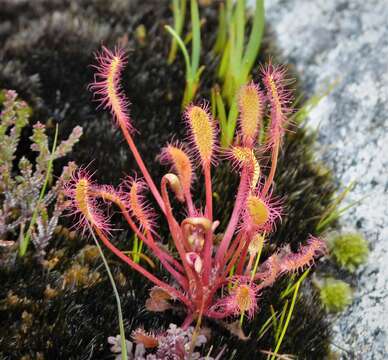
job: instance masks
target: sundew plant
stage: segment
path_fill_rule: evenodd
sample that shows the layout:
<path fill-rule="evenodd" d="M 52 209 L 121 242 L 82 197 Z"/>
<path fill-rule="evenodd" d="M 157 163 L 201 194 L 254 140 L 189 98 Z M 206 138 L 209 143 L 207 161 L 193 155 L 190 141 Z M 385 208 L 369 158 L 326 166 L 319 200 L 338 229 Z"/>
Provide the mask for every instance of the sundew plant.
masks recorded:
<path fill-rule="evenodd" d="M 102 243 L 123 261 L 155 285 L 147 302 L 147 307 L 152 310 L 161 311 L 170 307 L 169 301 L 174 301 L 182 304 L 186 314 L 182 327 L 186 328 L 194 321 L 205 317 L 219 319 L 245 315 L 252 318 L 259 307 L 259 296 L 263 289 L 270 286 L 282 275 L 296 272 L 313 264 L 315 258 L 325 252 L 324 241 L 311 236 L 293 253 L 288 246 L 279 249 L 260 262 L 261 250 L 283 215 L 280 199 L 276 199 L 274 179 L 279 153 L 291 110 L 292 95 L 285 85 L 287 81 L 284 68 L 269 64 L 261 68 L 263 89 L 257 84 L 251 83 L 240 88 L 238 93 L 239 105 L 239 127 L 232 145 L 226 151 L 219 148 L 217 142 L 217 125 L 205 105 L 189 104 L 184 113 L 188 134 L 185 144 L 176 140 L 163 147 L 159 160 L 171 168 L 162 178 L 158 189 L 134 143 L 135 128 L 129 114 L 129 103 L 122 90 L 120 83 L 121 73 L 126 65 L 126 55 L 122 48 L 117 48 L 113 51 L 104 48 L 97 56 L 95 79 L 90 87 L 102 108 L 110 110 L 116 123 L 121 130 L 143 177 L 126 177 L 118 188 L 96 184 L 85 169 L 77 170 L 65 187 L 71 206 L 71 211 L 78 216 L 77 226 L 83 231 L 91 231 L 96 234 Z M 163 280 L 114 245 L 113 226 L 104 208 L 110 204 L 118 208 L 131 229 L 170 275 L 169 282 Z M 226 229 L 219 229 L 220 219 L 213 219 L 212 171 L 217 161 L 230 161 L 240 178 L 232 214 L 223 214 L 229 218 Z M 193 199 L 192 189 L 194 181 L 203 181 L 205 192 L 204 204 L 198 199 Z M 163 239 L 158 227 L 158 212 L 168 223 L 169 237 Z M 147 190 L 151 193 L 159 209 L 154 209 L 151 202 L 147 200 Z M 257 141 L 259 133 L 265 131 L 266 135 L 261 143 Z M 270 168 L 263 174 L 260 164 L 264 162 Z"/>

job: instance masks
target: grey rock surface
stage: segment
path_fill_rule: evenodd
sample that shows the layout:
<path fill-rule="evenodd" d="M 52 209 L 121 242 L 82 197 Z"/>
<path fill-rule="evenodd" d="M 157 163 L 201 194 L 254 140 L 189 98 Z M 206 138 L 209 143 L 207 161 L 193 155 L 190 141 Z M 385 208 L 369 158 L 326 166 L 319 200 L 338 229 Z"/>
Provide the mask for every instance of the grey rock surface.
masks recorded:
<path fill-rule="evenodd" d="M 307 95 L 312 95 L 322 90 L 328 82 L 339 81 L 334 91 L 313 110 L 310 117 L 310 126 L 319 127 L 318 153 L 332 167 L 337 178 L 344 185 L 357 180 L 356 187 L 346 200 L 348 204 L 363 199 L 362 203 L 354 207 L 342 217 L 343 227 L 352 227 L 364 234 L 369 241 L 371 250 L 368 263 L 357 272 L 358 281 L 353 305 L 333 321 L 333 342 L 335 350 L 341 352 L 341 359 L 388 359 L 388 0 L 318 0 L 266 0 L 267 19 L 272 29 L 281 52 L 287 62 L 295 65 L 302 79 Z"/>

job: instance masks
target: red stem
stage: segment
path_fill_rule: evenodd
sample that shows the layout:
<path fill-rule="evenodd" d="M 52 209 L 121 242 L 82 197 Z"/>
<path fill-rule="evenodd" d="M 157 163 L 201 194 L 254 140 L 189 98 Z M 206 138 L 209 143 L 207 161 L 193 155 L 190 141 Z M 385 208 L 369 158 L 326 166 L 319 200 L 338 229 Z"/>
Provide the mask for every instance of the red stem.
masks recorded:
<path fill-rule="evenodd" d="M 249 168 L 243 168 L 242 173 L 238 190 L 234 207 L 231 217 L 223 238 L 217 252 L 215 260 L 217 264 L 221 264 L 223 258 L 227 252 L 228 247 L 236 229 L 239 219 L 240 213 L 245 202 L 246 197 L 249 184 L 248 180 L 249 172 Z"/>
<path fill-rule="evenodd" d="M 275 142 L 271 157 L 271 167 L 270 172 L 265 182 L 261 195 L 265 197 L 269 190 L 272 184 L 275 174 L 276 171 L 278 158 L 280 145 L 280 139 L 279 139 Z"/>
<path fill-rule="evenodd" d="M 195 214 L 195 209 L 192 198 L 190 191 L 185 191 L 185 197 L 188 209 L 189 215 L 191 217 L 193 217 Z"/>
<path fill-rule="evenodd" d="M 191 313 L 187 315 L 184 321 L 181 326 L 181 328 L 184 330 L 188 330 L 186 329 L 190 326 L 194 319 L 194 317 L 192 313 Z"/>
<path fill-rule="evenodd" d="M 210 162 L 209 162 L 204 165 L 205 189 L 206 191 L 206 214 L 209 220 L 213 222 L 213 214 L 212 195 L 212 191 L 211 170 L 211 166 Z"/>
<path fill-rule="evenodd" d="M 202 282 L 200 278 L 197 273 L 193 272 L 194 277 L 196 284 L 197 294 L 192 293 L 193 299 L 195 296 L 196 310 L 196 311 L 200 311 L 204 305 L 205 300 L 204 297 L 204 287 Z"/>
<path fill-rule="evenodd" d="M 176 267 L 178 271 L 183 272 L 183 268 L 171 255 L 159 248 L 149 231 L 147 231 L 147 238 L 144 235 L 136 225 L 130 216 L 125 205 L 120 201 L 120 199 L 115 196 L 108 196 L 103 192 L 99 192 L 97 191 L 93 193 L 96 196 L 101 197 L 105 200 L 109 200 L 115 204 L 120 208 L 121 212 L 126 220 L 128 224 L 131 228 L 136 234 L 150 249 L 154 251 L 156 256 L 159 258 L 163 265 L 164 259 L 170 262 Z M 177 274 L 178 276 L 182 277 L 182 274 Z"/>
<path fill-rule="evenodd" d="M 167 180 L 166 176 L 163 176 L 161 184 L 161 190 L 163 199 L 165 206 L 165 214 L 174 243 L 183 264 L 184 269 L 187 275 L 189 281 L 194 278 L 193 272 L 190 266 L 187 261 L 186 257 L 186 253 L 184 249 L 183 242 L 183 235 L 179 225 L 172 214 L 172 210 L 167 189 L 168 180 Z"/>
<path fill-rule="evenodd" d="M 162 281 L 152 274 L 148 272 L 148 271 L 128 257 L 110 242 L 109 240 L 97 227 L 93 226 L 93 228 L 96 232 L 99 237 L 106 247 L 110 250 L 123 261 L 125 262 L 135 270 L 137 271 L 156 285 L 160 287 L 166 291 L 171 295 L 175 297 L 185 304 L 188 308 L 192 308 L 192 304 L 189 299 L 177 290 L 166 283 Z"/>
<path fill-rule="evenodd" d="M 155 255 L 160 259 L 160 261 L 165 268 L 175 279 L 183 289 L 187 291 L 188 289 L 188 281 L 182 274 L 178 272 L 172 267 L 170 263 L 168 263 L 161 253 L 161 251 L 156 245 L 154 241 L 151 241 L 152 246 L 150 246 L 151 249 L 155 251 Z M 149 232 L 147 235 L 150 236 Z"/>
<path fill-rule="evenodd" d="M 245 264 L 246 256 L 248 251 L 249 243 L 251 243 L 247 240 L 245 245 L 242 251 L 238 264 L 236 269 L 236 273 L 237 275 L 241 275 L 242 273 L 244 262 Z"/>
<path fill-rule="evenodd" d="M 203 276 L 203 281 L 206 286 L 208 284 L 212 266 L 213 239 L 213 233 L 211 229 L 206 233 L 205 242 L 203 252 L 204 265 Z M 211 168 L 210 163 L 206 163 L 204 167 L 205 184 L 206 192 L 206 214 L 209 220 L 213 221 L 212 189 L 211 174 Z"/>
<path fill-rule="evenodd" d="M 164 213 L 166 212 L 164 203 L 161 196 L 150 175 L 145 165 L 129 132 L 126 127 L 119 122 L 121 129 L 126 140 L 141 171 L 151 191 L 159 206 Z"/>
<path fill-rule="evenodd" d="M 228 264 L 225 271 L 224 271 L 223 275 L 220 279 L 221 282 L 225 281 L 224 280 L 228 275 L 231 269 L 236 262 L 245 244 L 244 241 L 240 241 L 238 247 L 234 253 L 232 258 Z"/>
<path fill-rule="evenodd" d="M 210 292 L 208 296 L 208 301 L 211 300 L 218 289 L 221 286 L 225 283 L 225 279 L 226 279 L 233 265 L 234 265 L 238 258 L 242 248 L 244 245 L 244 241 L 241 241 L 237 242 L 235 239 L 234 244 L 238 244 L 238 248 L 237 249 L 233 254 L 233 256 L 231 260 L 228 264 L 225 270 L 226 271 L 221 272 L 221 274 L 218 278 L 217 280 L 212 287 Z M 239 234 L 236 239 L 241 239 L 239 238 L 243 236 Z M 222 271 L 222 269 L 219 270 Z"/>
<path fill-rule="evenodd" d="M 239 232 L 237 236 L 236 236 L 228 250 L 228 251 L 221 265 L 221 269 L 223 267 L 226 262 L 230 259 L 234 252 L 241 240 L 242 236 L 242 232 Z"/>
<path fill-rule="evenodd" d="M 255 255 L 250 254 L 249 260 L 245 270 L 245 275 L 248 276 L 251 271 L 252 265 L 255 258 Z"/>
<path fill-rule="evenodd" d="M 130 217 L 127 211 L 122 209 L 122 212 L 127 222 L 130 226 L 136 233 L 139 238 L 148 246 L 154 251 L 156 256 L 159 257 L 162 263 L 164 259 L 169 262 L 176 267 L 178 271 L 183 272 L 183 268 L 171 255 L 159 248 L 149 232 L 148 233 L 148 237 L 146 238 L 143 233 L 139 230 Z"/>
<path fill-rule="evenodd" d="M 226 317 L 231 315 L 233 312 L 232 310 L 221 313 L 216 311 L 208 310 L 205 314 L 209 317 L 216 319 L 222 319 Z"/>

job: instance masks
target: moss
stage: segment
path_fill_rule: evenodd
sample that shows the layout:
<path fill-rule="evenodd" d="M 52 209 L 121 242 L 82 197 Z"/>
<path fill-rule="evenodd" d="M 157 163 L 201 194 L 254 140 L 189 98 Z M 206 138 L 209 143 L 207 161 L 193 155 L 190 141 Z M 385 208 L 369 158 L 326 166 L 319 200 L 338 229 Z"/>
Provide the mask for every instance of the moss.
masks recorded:
<path fill-rule="evenodd" d="M 353 297 L 351 287 L 344 281 L 332 278 L 328 278 L 323 281 L 319 288 L 320 290 L 320 298 L 323 304 L 328 311 L 333 312 L 340 312 L 344 310 L 348 306 L 352 303 Z"/>
<path fill-rule="evenodd" d="M 86 245 L 80 252 L 78 256 L 80 260 L 80 262 L 93 263 L 94 263 L 100 259 L 99 251 L 96 245 Z"/>
<path fill-rule="evenodd" d="M 346 233 L 333 236 L 329 240 L 330 253 L 341 267 L 351 272 L 354 272 L 358 266 L 364 263 L 367 259 L 369 251 L 367 241 L 361 234 L 357 233 Z"/>
<path fill-rule="evenodd" d="M 101 263 L 90 264 L 86 267 L 78 264 L 79 254 L 83 252 L 84 246 L 89 247 L 85 242 L 76 239 L 69 248 L 69 242 L 57 241 L 52 248 L 64 248 L 65 254 L 54 270 L 46 271 L 32 258 L 20 260 L 13 267 L 0 269 L 0 280 L 2 284 L 0 291 L 0 304 L 0 320 L 3 326 L 0 332 L 0 347 L 3 353 L 3 358 L 8 359 L 20 358 L 25 355 L 35 359 L 37 351 L 43 353 L 46 358 L 67 359 L 93 358 L 98 359 L 109 356 L 109 348 L 106 341 L 107 337 L 118 332 L 117 310 L 111 286 L 105 272 L 100 272 Z M 106 253 L 116 279 L 125 278 L 126 281 L 117 281 L 122 303 L 127 332 L 141 326 L 150 329 L 165 328 L 169 322 L 181 323 L 183 315 L 171 312 L 154 315 L 144 310 L 144 302 L 148 295 L 150 284 L 123 264 L 119 263 L 111 254 Z M 15 289 L 9 294 L 6 289 Z M 155 270 L 160 274 L 160 270 Z"/>
<path fill-rule="evenodd" d="M 100 280 L 100 273 L 96 271 L 90 272 L 88 266 L 83 266 L 76 263 L 69 268 L 63 275 L 63 288 L 73 289 L 76 287 L 89 287 L 94 286 L 96 282 Z"/>

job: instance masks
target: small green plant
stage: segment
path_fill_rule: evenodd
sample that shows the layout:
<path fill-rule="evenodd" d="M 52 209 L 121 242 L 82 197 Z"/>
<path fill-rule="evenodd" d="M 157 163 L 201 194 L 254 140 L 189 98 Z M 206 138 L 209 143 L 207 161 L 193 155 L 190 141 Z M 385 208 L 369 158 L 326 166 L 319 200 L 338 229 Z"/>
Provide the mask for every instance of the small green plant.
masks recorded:
<path fill-rule="evenodd" d="M 218 72 L 222 85 L 221 91 L 216 93 L 215 107 L 221 119 L 225 107 L 229 107 L 229 111 L 221 126 L 221 144 L 225 147 L 231 145 L 236 127 L 238 114 L 238 101 L 236 95 L 241 86 L 247 84 L 250 79 L 250 73 L 258 55 L 264 30 L 264 0 L 256 0 L 255 9 L 253 16 L 251 31 L 247 42 L 245 45 L 246 31 L 246 0 L 238 0 L 235 2 L 228 0 L 225 5 L 221 4 L 219 12 L 219 27 L 216 41 L 214 49 L 215 53 L 219 53 L 221 57 Z"/>
<path fill-rule="evenodd" d="M 187 106 L 194 98 L 199 86 L 200 77 L 204 69 L 204 66 L 199 66 L 201 47 L 201 41 L 200 20 L 197 0 L 190 0 L 191 24 L 192 24 L 191 49 L 191 57 L 190 57 L 186 46 L 180 35 L 169 25 L 165 26 L 166 30 L 172 35 L 179 47 L 184 57 L 186 69 L 186 85 L 183 98 L 182 105 L 183 108 Z M 182 18 L 182 14 L 180 14 L 180 18 Z"/>
<path fill-rule="evenodd" d="M 241 87 L 249 82 L 252 69 L 258 55 L 264 30 L 264 0 L 256 0 L 255 8 L 252 20 L 252 25 L 249 38 L 246 34 L 247 23 L 246 18 L 248 13 L 246 0 L 237 0 L 235 4 L 230 0 L 220 3 L 219 12 L 219 21 L 216 39 L 213 52 L 220 57 L 218 73 L 222 86 L 214 85 L 211 96 L 212 115 L 219 118 L 221 134 L 221 145 L 225 148 L 231 145 L 237 124 L 238 112 L 238 99 L 236 95 Z M 178 45 L 183 54 L 186 67 L 186 85 L 181 107 L 185 108 L 194 98 L 199 86 L 200 80 L 204 67 L 199 65 L 199 61 L 201 46 L 200 23 L 197 0 L 190 0 L 192 31 L 187 41 L 182 40 L 182 32 L 185 20 L 186 6 L 186 0 L 173 0 L 172 5 L 174 23 L 173 27 L 166 25 L 166 30 L 171 34 L 173 38 L 167 63 L 172 63 L 176 56 L 176 50 Z M 190 38 L 192 42 L 191 58 L 186 45 Z"/>
<path fill-rule="evenodd" d="M 362 264 L 366 261 L 369 251 L 367 242 L 361 234 L 357 233 L 346 233 L 344 234 L 339 234 L 328 239 L 330 253 L 335 259 L 341 267 L 351 272 L 354 272 L 358 266 Z"/>
<path fill-rule="evenodd" d="M 341 312 L 348 306 L 352 303 L 353 297 L 352 290 L 350 286 L 344 281 L 332 278 L 327 278 L 319 282 L 316 279 L 315 283 L 320 291 L 320 296 L 322 303 L 329 312 Z"/>
<path fill-rule="evenodd" d="M 340 208 L 340 206 L 349 193 L 352 191 L 355 185 L 355 182 L 351 182 L 350 184 L 345 187 L 343 191 L 336 196 L 331 203 L 322 216 L 316 228 L 317 232 L 321 233 L 327 229 L 336 221 L 347 211 L 362 201 L 362 199 Z"/>
<path fill-rule="evenodd" d="M 180 37 L 182 37 L 182 33 L 184 25 L 187 4 L 187 0 L 172 0 L 172 5 L 171 3 L 174 24 L 173 29 L 176 34 Z M 168 64 L 172 64 L 175 60 L 177 52 L 178 46 L 177 38 L 173 35 L 169 53 L 168 58 Z"/>
<path fill-rule="evenodd" d="M 318 106 L 321 101 L 325 98 L 333 91 L 336 86 L 338 82 L 334 81 L 326 84 L 308 99 L 302 104 L 301 103 L 305 94 L 300 94 L 296 99 L 293 105 L 297 110 L 292 115 L 289 120 L 298 125 L 302 124 L 306 120 L 313 109 Z"/>
<path fill-rule="evenodd" d="M 46 134 L 46 126 L 38 122 L 34 125 L 31 139 L 31 150 L 38 154 L 34 163 L 23 156 L 18 162 L 16 169 L 14 165 L 17 159 L 16 153 L 20 140 L 22 131 L 29 123 L 31 111 L 27 104 L 19 99 L 15 90 L 2 91 L 0 97 L 0 106 L 2 110 L 0 116 L 0 239 L 10 239 L 5 243 L 11 246 L 19 240 L 20 256 L 24 255 L 31 239 L 37 251 L 38 257 L 43 258 L 47 246 L 58 223 L 58 219 L 65 207 L 65 201 L 61 190 L 64 181 L 68 180 L 70 175 L 75 170 L 75 164 L 71 163 L 64 167 L 62 174 L 53 185 L 52 180 L 52 162 L 57 159 L 66 156 L 77 142 L 82 134 L 82 128 L 78 126 L 73 131 L 67 140 L 49 150 L 49 140 Z M 51 189 L 45 190 L 52 184 Z"/>
<path fill-rule="evenodd" d="M 272 355 L 271 360 L 275 360 L 285 335 L 291 319 L 292 315 L 294 309 L 298 299 L 298 295 L 300 287 L 303 281 L 309 272 L 308 268 L 301 277 L 289 288 L 283 293 L 283 295 L 287 294 L 293 290 L 293 294 L 289 309 L 288 306 L 288 299 L 285 303 L 280 318 L 279 323 L 276 329 L 275 334 L 276 346 L 273 354 Z M 287 318 L 285 316 L 287 310 Z"/>
<path fill-rule="evenodd" d="M 218 72 L 218 76 L 223 82 L 223 94 L 231 106 L 237 90 L 243 85 L 246 84 L 260 48 L 264 27 L 264 0 L 256 0 L 255 10 L 252 23 L 252 27 L 247 44 L 244 47 L 246 31 L 246 0 L 237 0 L 235 4 L 231 1 L 226 1 L 226 11 L 220 11 L 219 33 L 216 43 L 215 50 L 220 51 L 222 56 Z M 222 37 L 226 41 L 220 45 Z"/>

